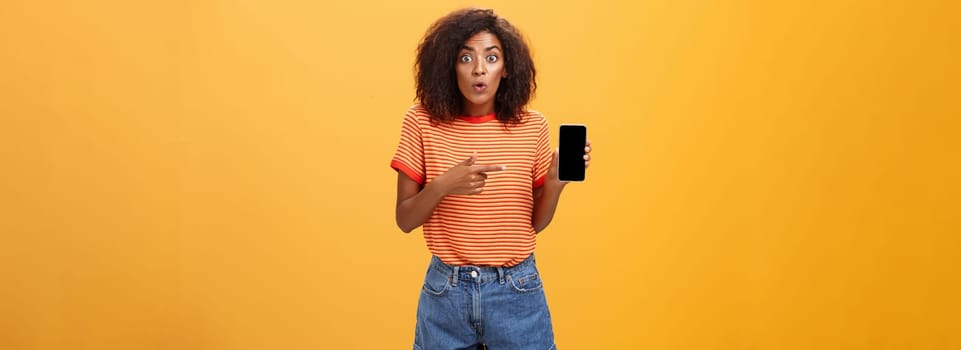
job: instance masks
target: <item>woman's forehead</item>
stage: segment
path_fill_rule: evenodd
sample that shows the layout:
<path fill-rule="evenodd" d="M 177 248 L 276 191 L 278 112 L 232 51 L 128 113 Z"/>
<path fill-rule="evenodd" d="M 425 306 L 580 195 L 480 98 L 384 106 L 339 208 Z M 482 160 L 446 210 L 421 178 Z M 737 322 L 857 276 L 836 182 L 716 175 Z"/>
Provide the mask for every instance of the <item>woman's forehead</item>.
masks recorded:
<path fill-rule="evenodd" d="M 491 33 L 486 31 L 482 31 L 473 35 L 465 41 L 464 46 L 468 48 L 487 50 L 493 47 L 500 48 L 501 44 L 497 36 Z"/>

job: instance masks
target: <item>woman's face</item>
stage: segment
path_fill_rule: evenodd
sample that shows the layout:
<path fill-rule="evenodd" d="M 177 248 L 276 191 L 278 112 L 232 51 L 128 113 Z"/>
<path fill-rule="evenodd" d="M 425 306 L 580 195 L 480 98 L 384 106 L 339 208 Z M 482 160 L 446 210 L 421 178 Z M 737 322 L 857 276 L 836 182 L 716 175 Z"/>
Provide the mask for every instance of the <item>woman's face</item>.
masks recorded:
<path fill-rule="evenodd" d="M 480 32 L 466 40 L 457 57 L 456 67 L 458 87 L 465 100 L 463 113 L 468 116 L 486 115 L 494 112 L 494 100 L 501 79 L 507 76 L 504 66 L 504 59 L 500 41 L 496 36 L 488 32 Z"/>

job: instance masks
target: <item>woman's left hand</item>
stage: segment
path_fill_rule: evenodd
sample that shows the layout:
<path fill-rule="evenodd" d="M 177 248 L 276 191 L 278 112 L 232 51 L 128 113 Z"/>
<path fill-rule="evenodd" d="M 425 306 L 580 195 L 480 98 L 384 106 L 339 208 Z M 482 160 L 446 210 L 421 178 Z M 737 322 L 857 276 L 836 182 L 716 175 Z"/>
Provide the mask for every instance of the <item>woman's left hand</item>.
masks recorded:
<path fill-rule="evenodd" d="M 559 180 L 558 171 L 558 167 L 559 149 L 555 149 L 553 153 L 551 164 L 548 172 L 547 179 L 550 181 L 563 185 L 565 185 L 571 181 L 563 181 Z M 590 154 L 592 149 L 590 140 L 586 140 L 584 151 L 585 153 L 583 157 L 585 169 L 589 167 L 591 158 Z"/>

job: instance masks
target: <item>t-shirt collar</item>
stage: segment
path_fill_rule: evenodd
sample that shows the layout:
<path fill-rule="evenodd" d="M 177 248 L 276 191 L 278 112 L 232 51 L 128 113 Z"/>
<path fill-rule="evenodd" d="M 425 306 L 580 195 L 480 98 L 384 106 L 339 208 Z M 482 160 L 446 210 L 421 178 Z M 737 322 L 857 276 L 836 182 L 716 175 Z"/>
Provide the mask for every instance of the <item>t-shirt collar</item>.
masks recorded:
<path fill-rule="evenodd" d="M 458 116 L 457 118 L 461 120 L 465 121 L 469 123 L 482 123 L 497 119 L 496 118 L 496 113 L 490 113 L 490 114 L 478 116 Z"/>

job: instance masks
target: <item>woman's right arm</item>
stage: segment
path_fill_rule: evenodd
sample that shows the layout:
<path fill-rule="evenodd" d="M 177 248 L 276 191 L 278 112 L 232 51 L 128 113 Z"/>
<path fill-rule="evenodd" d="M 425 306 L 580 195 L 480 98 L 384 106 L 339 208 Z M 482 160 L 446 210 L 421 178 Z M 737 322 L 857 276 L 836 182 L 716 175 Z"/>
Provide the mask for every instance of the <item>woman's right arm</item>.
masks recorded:
<path fill-rule="evenodd" d="M 396 221 L 398 226 L 404 233 L 408 233 L 420 226 L 430 217 L 434 209 L 445 196 L 442 192 L 437 189 L 433 182 L 423 187 L 405 174 L 398 171 L 397 193 Z"/>
<path fill-rule="evenodd" d="M 503 170 L 503 165 L 473 165 L 477 158 L 476 154 L 456 165 L 443 174 L 438 176 L 426 185 L 422 186 L 402 172 L 398 171 L 397 192 L 397 203 L 395 217 L 397 225 L 403 232 L 408 233 L 420 226 L 430 217 L 438 204 L 448 195 L 471 195 L 481 193 L 486 182 L 487 172 Z"/>

